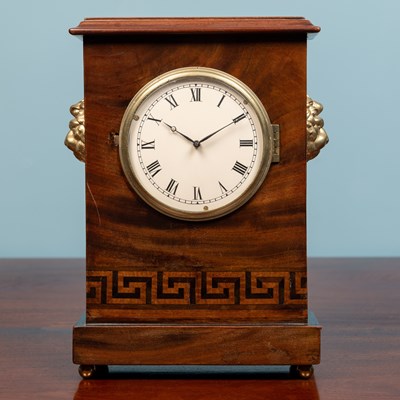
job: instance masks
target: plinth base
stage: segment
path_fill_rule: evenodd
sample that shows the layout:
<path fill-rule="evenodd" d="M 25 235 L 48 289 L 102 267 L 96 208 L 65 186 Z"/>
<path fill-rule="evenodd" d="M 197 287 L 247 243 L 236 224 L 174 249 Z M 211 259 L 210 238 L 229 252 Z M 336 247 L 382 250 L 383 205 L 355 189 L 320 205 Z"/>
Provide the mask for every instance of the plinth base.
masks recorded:
<path fill-rule="evenodd" d="M 82 366 L 131 365 L 274 365 L 311 366 L 320 362 L 320 327 L 314 315 L 310 313 L 308 323 L 302 324 L 283 323 L 248 325 L 230 324 L 224 325 L 202 324 L 197 325 L 163 324 L 86 324 L 84 318 L 75 325 L 73 331 L 73 362 Z"/>

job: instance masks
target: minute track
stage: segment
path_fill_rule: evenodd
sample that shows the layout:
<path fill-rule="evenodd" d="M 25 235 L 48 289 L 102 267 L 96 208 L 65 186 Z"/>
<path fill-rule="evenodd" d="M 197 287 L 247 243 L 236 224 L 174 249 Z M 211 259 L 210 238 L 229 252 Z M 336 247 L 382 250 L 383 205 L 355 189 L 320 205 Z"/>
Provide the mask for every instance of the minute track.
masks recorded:
<path fill-rule="evenodd" d="M 173 95 L 167 93 L 154 101 L 151 107 L 145 114 L 152 116 L 148 120 L 153 123 L 160 120 L 165 127 L 172 133 L 180 136 L 191 143 L 196 149 L 203 142 L 220 132 L 227 129 L 231 126 L 235 126 L 243 120 L 249 117 L 251 131 L 254 131 L 254 124 L 243 105 L 234 95 L 214 85 L 209 85 L 195 84 L 193 87 L 185 85 L 174 87 L 171 91 Z M 203 100 L 202 95 L 206 99 L 213 93 L 217 94 L 223 92 L 217 98 L 220 102 L 223 98 L 225 105 L 221 115 L 226 115 L 225 113 L 230 111 L 229 104 L 236 104 L 242 112 L 239 112 L 235 118 L 230 118 L 230 122 L 224 125 L 202 139 L 198 141 L 184 133 L 173 124 L 176 121 L 165 121 L 165 110 L 162 114 L 159 107 L 161 99 L 167 99 L 168 104 L 171 104 L 171 98 L 174 104 L 179 104 L 179 107 L 185 107 L 185 103 L 181 94 L 186 89 L 190 89 L 190 99 L 186 98 L 186 102 L 194 102 L 196 98 L 199 103 Z M 153 163 L 147 165 L 149 171 L 152 184 L 157 190 L 167 197 L 177 202 L 181 203 L 197 205 L 216 203 L 222 199 L 230 196 L 240 188 L 247 178 L 254 164 L 254 159 L 255 151 L 253 148 L 252 155 L 249 161 L 249 169 L 245 167 L 246 176 L 243 176 L 238 180 L 230 184 L 231 188 L 227 185 L 217 181 L 217 185 L 214 189 L 214 195 L 204 197 L 204 193 L 210 193 L 210 191 L 205 191 L 198 186 L 193 187 L 191 195 L 189 195 L 188 189 L 188 185 L 175 171 L 174 176 L 178 178 L 179 183 L 174 179 L 169 180 L 164 184 L 161 183 L 160 166 Z M 233 170 L 241 173 L 244 168 L 235 163 Z M 163 161 L 163 172 L 168 173 L 168 168 Z M 167 113 L 173 111 L 172 104 Z M 144 127 L 146 127 L 146 121 L 144 121 Z M 173 148 L 169 146 L 170 152 Z M 152 117 L 157 114 L 157 118 Z M 185 185 L 187 194 L 185 195 Z M 146 141 L 144 147 L 146 149 Z M 200 90 L 203 89 L 204 93 Z"/>
<path fill-rule="evenodd" d="M 167 214 L 190 219 L 210 219 L 209 215 L 220 215 L 226 213 L 225 209 L 230 211 L 242 203 L 241 198 L 248 195 L 248 188 L 254 186 L 258 177 L 264 155 L 264 142 L 262 130 L 249 93 L 241 92 L 242 88 L 236 85 L 230 86 L 230 78 L 219 80 L 218 73 L 210 78 L 206 75 L 201 76 L 204 68 L 200 68 L 200 77 L 175 77 L 171 72 L 171 77 L 161 85 L 154 84 L 154 89 L 145 95 L 134 114 L 141 117 L 136 122 L 132 122 L 132 134 L 134 138 L 135 148 L 131 153 L 136 164 L 135 177 L 144 198 L 149 204 Z"/>

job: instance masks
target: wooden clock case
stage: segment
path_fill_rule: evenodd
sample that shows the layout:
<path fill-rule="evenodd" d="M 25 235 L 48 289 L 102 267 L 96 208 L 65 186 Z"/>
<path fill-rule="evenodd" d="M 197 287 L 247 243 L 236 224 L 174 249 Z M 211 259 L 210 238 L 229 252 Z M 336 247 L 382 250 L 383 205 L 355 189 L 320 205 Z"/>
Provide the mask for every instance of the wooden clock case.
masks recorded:
<path fill-rule="evenodd" d="M 307 295 L 306 210 L 306 54 L 308 36 L 318 33 L 319 28 L 302 18 L 112 18 L 108 19 L 86 19 L 70 33 L 83 36 L 86 151 L 87 271 L 87 295 L 86 314 L 73 330 L 73 361 L 82 365 L 306 365 L 318 364 L 320 359 L 320 327 L 308 308 Z M 143 85 L 162 73 L 185 66 L 201 66 L 219 69 L 237 77 L 250 87 L 261 100 L 272 122 L 280 127 L 280 161 L 272 165 L 265 181 L 254 197 L 239 209 L 225 217 L 206 222 L 190 222 L 173 219 L 156 211 L 143 202 L 130 187 L 122 171 L 116 141 L 124 111 L 132 98 Z"/>

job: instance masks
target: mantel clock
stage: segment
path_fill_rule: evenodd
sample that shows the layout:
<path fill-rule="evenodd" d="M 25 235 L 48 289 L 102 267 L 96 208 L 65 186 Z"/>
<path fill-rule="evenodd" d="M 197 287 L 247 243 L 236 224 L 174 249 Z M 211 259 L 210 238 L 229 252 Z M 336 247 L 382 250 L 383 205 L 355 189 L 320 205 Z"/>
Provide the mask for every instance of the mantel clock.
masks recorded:
<path fill-rule="evenodd" d="M 328 140 L 319 114 L 323 107 L 306 96 L 306 39 L 320 30 L 304 18 L 87 18 L 69 32 L 83 36 L 84 66 L 84 100 L 71 107 L 72 119 L 66 143 L 86 166 L 86 206 L 87 224 L 86 282 L 87 288 L 86 314 L 73 330 L 73 358 L 85 378 L 114 365 L 287 365 L 301 377 L 309 377 L 320 358 L 320 327 L 307 304 L 306 212 L 306 162 L 315 156 Z"/>

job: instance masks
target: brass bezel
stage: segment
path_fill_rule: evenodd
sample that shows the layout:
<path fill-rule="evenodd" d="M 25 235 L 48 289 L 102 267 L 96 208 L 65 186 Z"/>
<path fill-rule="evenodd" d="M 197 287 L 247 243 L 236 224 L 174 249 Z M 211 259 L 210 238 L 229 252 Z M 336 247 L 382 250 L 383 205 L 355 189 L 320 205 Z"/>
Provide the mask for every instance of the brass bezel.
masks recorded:
<path fill-rule="evenodd" d="M 119 138 L 119 154 L 124 173 L 130 185 L 145 202 L 158 211 L 173 218 L 190 221 L 205 221 L 215 219 L 231 213 L 247 202 L 256 192 L 263 182 L 268 172 L 271 163 L 273 151 L 273 129 L 268 115 L 262 103 L 253 91 L 246 85 L 238 79 L 231 75 L 219 70 L 205 67 L 187 67 L 172 70 L 157 77 L 148 83 L 133 97 L 126 110 L 121 122 Z M 131 124 L 136 115 L 136 111 L 141 104 L 146 99 L 155 91 L 173 81 L 183 80 L 188 78 L 209 80 L 222 83 L 232 88 L 243 96 L 251 106 L 256 114 L 261 127 L 263 136 L 262 157 L 259 169 L 253 182 L 243 193 L 240 197 L 220 208 L 213 210 L 197 212 L 189 212 L 171 207 L 163 203 L 151 195 L 140 183 L 131 167 L 129 151 L 130 131 Z"/>

